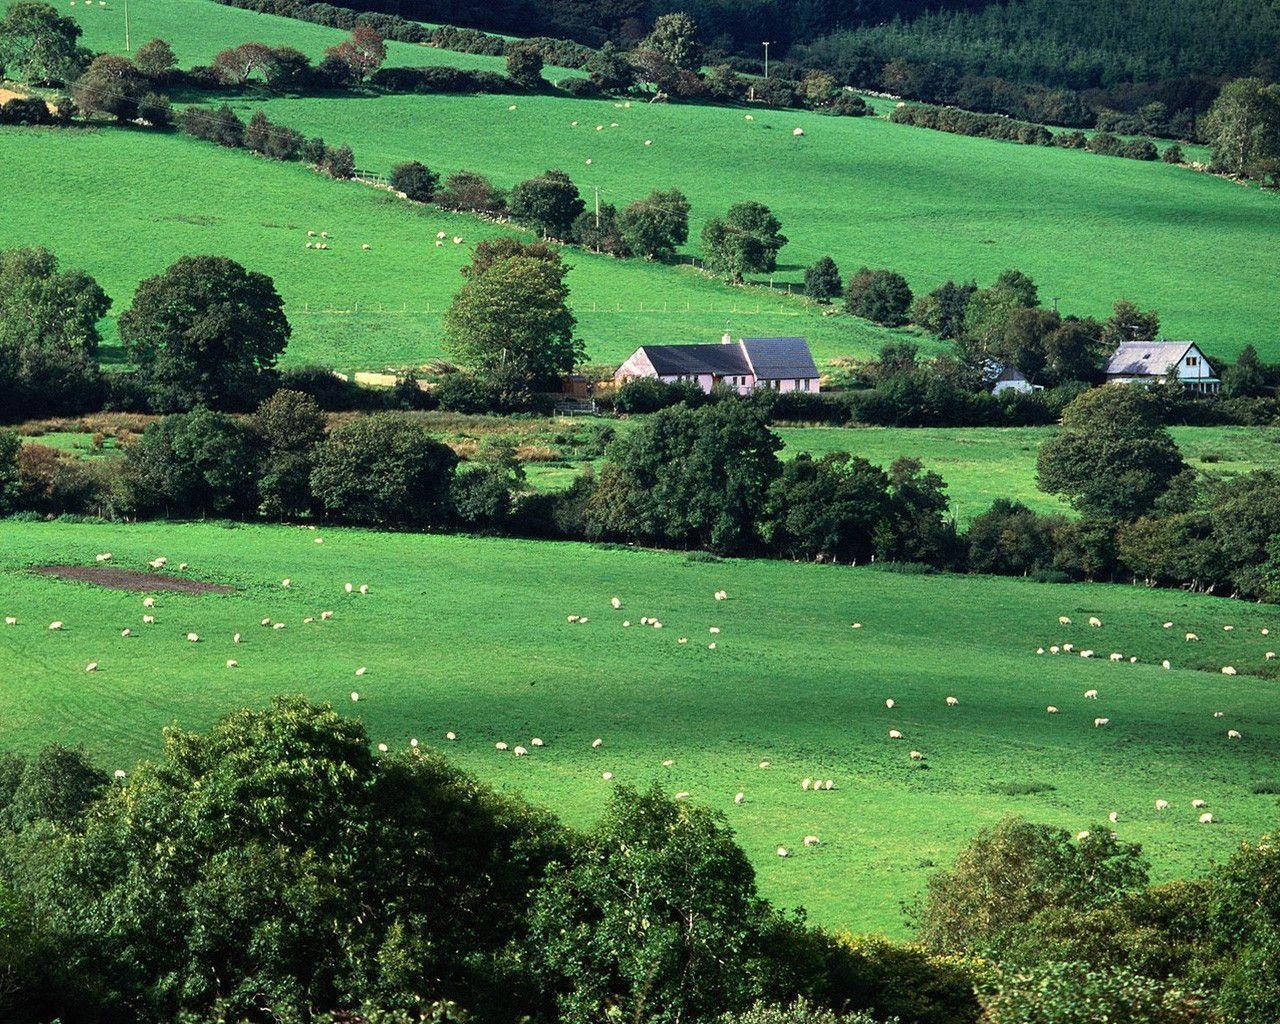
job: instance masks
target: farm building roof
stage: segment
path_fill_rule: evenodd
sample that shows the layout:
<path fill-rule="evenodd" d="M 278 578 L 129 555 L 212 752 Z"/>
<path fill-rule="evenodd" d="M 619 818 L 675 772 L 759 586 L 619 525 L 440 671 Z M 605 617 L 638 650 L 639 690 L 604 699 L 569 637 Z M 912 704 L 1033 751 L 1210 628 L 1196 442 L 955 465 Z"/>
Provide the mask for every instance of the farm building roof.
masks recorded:
<path fill-rule="evenodd" d="M 720 344 L 694 344 L 690 345 L 652 345 L 642 346 L 642 350 L 648 358 L 656 373 L 661 376 L 711 374 L 718 376 L 725 375 L 747 375 L 752 372 L 739 345 Z"/>
<path fill-rule="evenodd" d="M 1105 370 L 1107 375 L 1126 376 L 1163 376 L 1183 358 L 1193 343 L 1186 341 L 1123 342 L 1112 356 Z"/>
<path fill-rule="evenodd" d="M 742 343 L 755 376 L 764 380 L 817 378 L 819 374 L 806 341 L 802 338 L 743 338 Z"/>

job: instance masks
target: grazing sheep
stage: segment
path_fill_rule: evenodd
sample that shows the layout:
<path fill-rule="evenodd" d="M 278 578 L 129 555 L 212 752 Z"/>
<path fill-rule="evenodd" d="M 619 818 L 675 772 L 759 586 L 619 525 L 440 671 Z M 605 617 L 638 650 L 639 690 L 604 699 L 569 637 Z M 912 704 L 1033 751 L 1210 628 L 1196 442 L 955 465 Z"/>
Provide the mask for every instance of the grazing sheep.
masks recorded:
<path fill-rule="evenodd" d="M 1086 690 L 1084 694 L 1085 699 L 1098 699 L 1098 690 L 1094 689 Z"/>
<path fill-rule="evenodd" d="M 379 743 L 377 746 L 378 751 L 381 753 L 387 753 L 389 748 L 386 743 Z"/>
<path fill-rule="evenodd" d="M 187 641 L 194 643 L 199 641 L 199 635 L 193 632 L 189 632 L 186 637 Z"/>
<path fill-rule="evenodd" d="M 501 741 L 495 743 L 495 749 L 499 751 L 506 751 L 508 748 L 508 743 Z"/>
<path fill-rule="evenodd" d="M 1164 799 L 1157 799 L 1155 802 L 1155 809 L 1158 811 L 1163 811 L 1168 809 L 1170 805 L 1168 801 Z"/>
<path fill-rule="evenodd" d="M 324 239 L 328 239 L 330 234 L 326 231 L 320 232 L 320 237 Z"/>
<path fill-rule="evenodd" d="M 829 791 L 834 790 L 834 781 L 829 779 L 824 782 L 823 785 L 824 790 Z"/>
<path fill-rule="evenodd" d="M 677 643 L 682 645 L 688 643 L 688 637 L 681 637 L 677 639 Z"/>
<path fill-rule="evenodd" d="M 1200 809 L 1206 807 L 1207 805 L 1206 801 L 1198 798 L 1191 801 L 1191 806 L 1195 809 Z"/>
<path fill-rule="evenodd" d="M 541 738 L 537 737 L 533 737 L 530 742 L 531 747 L 540 748 L 544 746 L 544 742 Z"/>
<path fill-rule="evenodd" d="M 459 245 L 463 243 L 463 238 L 460 236 L 453 236 L 452 240 L 455 245 Z"/>
<path fill-rule="evenodd" d="M 1045 653 L 1045 649 L 1043 647 L 1039 647 L 1036 651 L 1037 656 L 1038 655 L 1042 655 Z"/>
<path fill-rule="evenodd" d="M 367 667 L 361 666 L 354 671 L 357 676 L 364 676 L 367 671 Z"/>
<path fill-rule="evenodd" d="M 312 238 L 316 237 L 316 232 L 312 230 L 308 230 L 307 235 L 307 236 Z"/>
<path fill-rule="evenodd" d="M 802 790 L 807 791 L 812 787 L 812 781 L 809 777 L 802 780 L 801 785 Z"/>
<path fill-rule="evenodd" d="M 370 589 L 367 584 L 363 584 L 357 589 L 361 595 L 367 595 Z"/>
<path fill-rule="evenodd" d="M 1047 713 L 1052 714 L 1058 714 L 1058 708 L 1052 705 L 1048 705 L 1046 709 Z"/>
<path fill-rule="evenodd" d="M 322 621 L 326 621 L 332 619 L 334 613 L 331 610 L 321 611 L 320 618 Z"/>
<path fill-rule="evenodd" d="M 1171 669 L 1171 663 L 1168 659 L 1162 660 L 1162 668 L 1166 670 Z"/>
<path fill-rule="evenodd" d="M 264 627 L 269 627 L 272 623 L 271 617 L 265 617 L 260 621 L 260 625 Z"/>
<path fill-rule="evenodd" d="M 508 108 L 507 107 L 508 111 L 514 111 L 517 109 L 517 105 L 513 104 L 511 104 Z"/>
<path fill-rule="evenodd" d="M 1276 653 L 1272 651 L 1267 651 L 1264 655 L 1265 660 L 1272 660 L 1276 657 Z"/>
<path fill-rule="evenodd" d="M 60 620 L 56 620 L 49 623 L 48 629 L 52 631 L 58 631 L 64 629 L 64 623 Z"/>
<path fill-rule="evenodd" d="M 1232 729 L 1228 731 L 1227 736 L 1231 739 L 1241 739 L 1241 734 L 1238 730 Z"/>
<path fill-rule="evenodd" d="M 142 618 L 143 623 L 149 625 L 155 623 L 155 617 L 151 615 L 144 615 Z"/>
<path fill-rule="evenodd" d="M 1236 669 L 1232 666 L 1225 666 L 1221 669 L 1221 673 L 1228 676 L 1233 676 L 1237 674 Z"/>
<path fill-rule="evenodd" d="M 803 844 L 807 847 L 819 845 L 820 841 L 818 836 L 812 835 L 808 835 L 803 838 Z"/>
<path fill-rule="evenodd" d="M 344 589 L 346 593 L 351 594 L 354 590 L 354 586 L 349 582 L 344 584 Z"/>
<path fill-rule="evenodd" d="M 314 622 L 314 617 L 306 617 L 302 620 L 304 624 L 310 624 Z"/>
<path fill-rule="evenodd" d="M 713 635 L 719 634 L 721 631 L 719 627 L 713 626 L 709 628 L 709 633 Z"/>
<path fill-rule="evenodd" d="M 1062 650 L 1065 652 L 1070 653 L 1074 651 L 1074 644 L 1070 643 L 1064 643 L 1062 646 Z"/>
<path fill-rule="evenodd" d="M 678 800 L 682 800 L 687 799 L 690 795 L 688 791 L 677 792 L 674 796 L 674 799 Z"/>
<path fill-rule="evenodd" d="M 776 850 L 777 856 L 781 858 L 786 858 L 790 856 L 789 851 L 785 847 L 779 846 Z"/>
<path fill-rule="evenodd" d="M 1088 649 L 1080 652 L 1080 657 L 1087 659 L 1093 658 L 1095 653 L 1092 649 Z"/>
<path fill-rule="evenodd" d="M 1269 635 L 1270 631 L 1268 628 L 1263 628 L 1259 631 L 1261 635 L 1265 636 Z"/>
<path fill-rule="evenodd" d="M 949 696 L 945 698 L 945 702 L 948 707 L 952 707 L 957 706 L 959 702 L 957 698 L 953 696 Z"/>
<path fill-rule="evenodd" d="M 572 614 L 574 615 L 567 615 L 566 620 L 570 624 L 579 622 L 580 615 Z"/>
<path fill-rule="evenodd" d="M 793 130 L 793 137 L 801 137 L 805 135 L 804 129 L 798 127 Z"/>
<path fill-rule="evenodd" d="M 14 616 L 6 616 L 5 619 L 5 624 L 10 626 L 17 625 L 17 618 Z"/>
<path fill-rule="evenodd" d="M 861 629 L 863 624 L 859 622 L 855 622 L 851 624 L 851 628 L 856 629 Z"/>
<path fill-rule="evenodd" d="M 1103 717 L 1099 717 L 1094 719 L 1093 723 L 1095 728 L 1107 726 L 1109 723 L 1109 718 Z"/>
<path fill-rule="evenodd" d="M 1120 653 L 1114 652 L 1110 656 L 1110 661 L 1115 662 L 1119 662 L 1124 660 L 1124 656 Z"/>
<path fill-rule="evenodd" d="M 890 698 L 885 700 L 885 704 L 886 708 L 891 709 L 895 707 L 895 703 L 894 699 Z"/>
<path fill-rule="evenodd" d="M 1224 717 L 1224 712 L 1220 711 L 1215 711 L 1213 714 L 1214 719 L 1218 719 Z"/>
<path fill-rule="evenodd" d="M 528 750 L 524 746 L 518 745 L 513 750 L 514 756 L 525 756 L 528 754 Z"/>
<path fill-rule="evenodd" d="M 916 750 L 912 750 L 909 754 L 910 760 L 921 760 L 925 757 L 922 752 Z"/>
<path fill-rule="evenodd" d="M 1185 640 L 1188 642 L 1196 642 L 1200 640 L 1197 634 L 1191 632 L 1185 633 Z"/>
<path fill-rule="evenodd" d="M 1111 811 L 1108 816 L 1109 821 L 1114 824 L 1118 822 L 1119 818 L 1118 812 L 1114 811 Z"/>
<path fill-rule="evenodd" d="M 89 662 L 86 667 L 86 672 L 93 672 L 97 671 L 98 667 L 98 662 Z"/>
<path fill-rule="evenodd" d="M 159 557 L 148 562 L 149 567 L 157 570 L 163 568 L 167 562 L 167 559 L 163 557 Z"/>
<path fill-rule="evenodd" d="M 1211 824 L 1215 821 L 1212 813 L 1207 812 L 1200 815 L 1198 819 L 1198 823 L 1203 824 Z"/>
<path fill-rule="evenodd" d="M 645 146 L 648 147 L 652 145 L 652 140 L 648 139 L 646 139 L 644 143 Z"/>
<path fill-rule="evenodd" d="M 226 662 L 226 667 L 230 668 L 234 668 L 238 667 L 238 662 L 233 659 L 228 659 Z"/>
<path fill-rule="evenodd" d="M 370 251 L 372 247 L 367 243 L 363 243 L 361 246 L 362 251 Z M 318 538 L 316 542 L 320 542 Z"/>
<path fill-rule="evenodd" d="M 613 773 L 608 771 L 604 771 L 601 776 L 604 781 L 611 781 L 613 778 Z"/>
<path fill-rule="evenodd" d="M 727 591 L 723 590 L 718 590 L 714 595 L 715 600 L 720 601 L 727 600 L 728 596 Z"/>
<path fill-rule="evenodd" d="M 1092 627 L 1102 627 L 1102 622 L 1100 618 L 1091 616 L 1088 620 L 1088 624 Z"/>
<path fill-rule="evenodd" d="M 1235 627 L 1232 625 L 1224 625 L 1223 630 L 1228 632 L 1233 631 Z"/>
<path fill-rule="evenodd" d="M 275 622 L 272 626 L 273 629 L 278 630 L 285 628 L 286 624 L 283 622 Z"/>
<path fill-rule="evenodd" d="M 1058 654 L 1060 651 L 1060 646 L 1054 645 L 1049 648 L 1049 652 L 1054 655 Z"/>
<path fill-rule="evenodd" d="M 667 759 L 662 762 L 662 767 L 671 767 L 675 762 L 671 759 Z"/>
<path fill-rule="evenodd" d="M 601 738 L 597 738 L 593 740 L 591 745 L 593 749 L 597 749 L 601 747 L 603 742 Z"/>
<path fill-rule="evenodd" d="M 100 553 L 95 556 L 95 561 L 99 562 L 103 562 L 108 561 L 113 557 L 111 553 Z"/>
<path fill-rule="evenodd" d="M 1171 621 L 1167 621 L 1162 624 L 1162 628 L 1169 629 L 1175 624 Z"/>
<path fill-rule="evenodd" d="M 629 627 L 631 624 L 630 620 L 625 620 L 622 624 L 624 628 Z"/>
<path fill-rule="evenodd" d="M 1064 616 L 1059 616 L 1058 621 L 1060 625 L 1068 625 L 1072 624 L 1072 620 L 1068 616 L 1062 615 Z"/>
<path fill-rule="evenodd" d="M 236 632 L 233 636 L 233 643 L 237 643 L 237 644 L 241 642 L 241 634 Z"/>
<path fill-rule="evenodd" d="M 612 607 L 616 610 L 621 608 L 622 603 L 620 597 L 614 596 L 611 600 Z"/>
<path fill-rule="evenodd" d="M 456 741 L 457 737 L 455 733 L 451 731 L 446 733 L 445 739 L 449 741 Z"/>
<path fill-rule="evenodd" d="M 314 538 L 314 543 L 319 545 L 324 543 L 324 539 L 325 538 L 321 537 Z"/>
<path fill-rule="evenodd" d="M 415 738 L 411 738 L 410 743 L 410 748 L 416 749 L 419 745 L 419 741 Z"/>
<path fill-rule="evenodd" d="M 889 738 L 895 740 L 899 740 L 903 738 L 903 734 L 897 730 L 889 730 L 888 735 Z"/>
<path fill-rule="evenodd" d="M 126 628 L 121 631 L 121 637 L 127 638 L 127 637 L 131 636 L 131 629 Z"/>
<path fill-rule="evenodd" d="M 758 767 L 762 769 L 767 769 L 771 767 L 771 762 L 764 760 L 759 763 Z"/>
<path fill-rule="evenodd" d="M 143 603 L 144 607 L 150 608 L 154 607 L 155 603 L 154 598 L 150 597 L 145 597 L 142 603 Z"/>
<path fill-rule="evenodd" d="M 745 796 L 743 792 L 737 792 L 734 797 L 734 801 L 735 805 L 740 805 L 744 802 Z"/>

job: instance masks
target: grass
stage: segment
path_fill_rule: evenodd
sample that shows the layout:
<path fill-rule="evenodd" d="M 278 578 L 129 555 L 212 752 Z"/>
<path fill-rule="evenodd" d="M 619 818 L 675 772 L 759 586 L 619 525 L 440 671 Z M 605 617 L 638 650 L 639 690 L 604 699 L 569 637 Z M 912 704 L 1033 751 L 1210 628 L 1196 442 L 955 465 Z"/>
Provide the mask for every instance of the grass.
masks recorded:
<path fill-rule="evenodd" d="M 758 870 L 764 892 L 783 906 L 807 905 L 818 923 L 902 934 L 898 903 L 919 891 L 929 864 L 945 865 L 977 828 L 1013 811 L 1074 830 L 1092 827 L 1116 809 L 1122 838 L 1142 842 L 1160 879 L 1195 871 L 1275 824 L 1274 759 L 1280 751 L 1273 678 L 1260 631 L 1279 626 L 1275 609 L 1207 597 L 1116 586 L 1045 586 L 1021 580 L 909 575 L 774 562 L 696 562 L 679 555 L 581 545 L 261 526 L 9 523 L 0 531 L 0 611 L 20 620 L 0 633 L 0 746 L 30 751 L 49 741 L 82 742 L 111 770 L 157 750 L 163 725 L 202 728 L 222 712 L 300 691 L 364 719 L 373 742 L 441 744 L 461 765 L 584 824 L 596 817 L 610 793 L 601 771 L 626 784 L 656 781 L 725 813 Z M 142 626 L 142 596 L 33 576 L 29 566 L 90 563 L 104 550 L 114 565 L 136 567 L 162 553 L 198 578 L 237 586 L 230 596 L 159 596 L 154 627 Z M 1137 665 L 1035 655 L 1035 648 L 1066 640 L 1141 658 Z M 493 749 L 538 735 L 548 747 L 518 761 Z M 1204 798 L 1221 824 L 1199 827 L 1189 805 Z M 804 777 L 836 779 L 832 793 L 803 793 Z M 342 592 L 347 581 L 372 587 L 366 598 Z M 641 628 L 641 615 L 660 615 L 664 630 Z M 264 615 L 288 625 L 278 632 L 256 625 Z M 912 748 L 927 754 L 928 771 L 908 760 Z M 324 609 L 336 611 L 332 621 L 303 624 Z M 806 833 L 823 837 L 816 850 L 799 846 Z M 783 843 L 797 854 L 783 862 L 772 851 Z M 567 613 L 588 615 L 587 625 L 567 625 Z M 1182 630 L 1199 632 L 1202 644 L 1183 643 Z M 1217 670 L 1230 662 L 1242 673 L 1230 679 Z M 1154 812 L 1155 798 L 1171 800 L 1169 813 Z M 1111 717 L 1110 728 L 1093 728 L 1094 715 Z M 1104 628 L 1082 625 L 1096 613 Z"/>

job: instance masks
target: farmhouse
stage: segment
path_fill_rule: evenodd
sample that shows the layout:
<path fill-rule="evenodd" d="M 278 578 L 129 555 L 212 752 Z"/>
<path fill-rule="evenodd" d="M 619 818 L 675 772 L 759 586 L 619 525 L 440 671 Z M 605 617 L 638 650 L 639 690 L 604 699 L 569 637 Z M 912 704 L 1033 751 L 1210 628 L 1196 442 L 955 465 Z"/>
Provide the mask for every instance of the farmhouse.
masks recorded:
<path fill-rule="evenodd" d="M 1012 391 L 1020 393 L 1031 393 L 1042 388 L 1031 384 L 1025 376 L 1014 365 L 1010 364 L 1001 367 L 990 388 L 991 393 L 997 395 L 1007 391 Z"/>
<path fill-rule="evenodd" d="M 727 387 L 745 396 L 758 388 L 782 392 L 799 391 L 815 393 L 819 392 L 819 374 L 806 341 L 802 338 L 741 338 L 735 343 L 727 332 L 720 344 L 648 345 L 637 349 L 616 371 L 613 379 L 620 384 L 631 378 L 642 377 L 656 378 L 668 383 L 693 382 L 709 393 L 716 384 Z"/>
<path fill-rule="evenodd" d="M 1187 390 L 1207 394 L 1218 393 L 1220 382 L 1202 351 L 1191 341 L 1161 341 L 1127 342 L 1120 345 L 1112 356 L 1105 370 L 1107 382 L 1127 384 L 1154 384 L 1164 382 L 1172 371 Z"/>

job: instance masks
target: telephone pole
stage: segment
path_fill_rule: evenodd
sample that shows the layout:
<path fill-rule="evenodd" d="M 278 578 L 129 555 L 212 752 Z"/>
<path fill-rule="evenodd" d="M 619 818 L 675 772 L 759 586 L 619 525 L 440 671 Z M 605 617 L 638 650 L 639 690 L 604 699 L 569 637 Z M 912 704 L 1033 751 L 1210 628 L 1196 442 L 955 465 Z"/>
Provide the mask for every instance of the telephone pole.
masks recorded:
<path fill-rule="evenodd" d="M 769 75 L 769 47 L 771 43 L 770 41 L 763 42 L 764 52 L 764 78 L 767 82 Z"/>
<path fill-rule="evenodd" d="M 130 30 L 129 9 L 128 0 L 124 0 L 124 22 L 125 44 L 125 52 L 131 52 L 130 35 Z"/>

